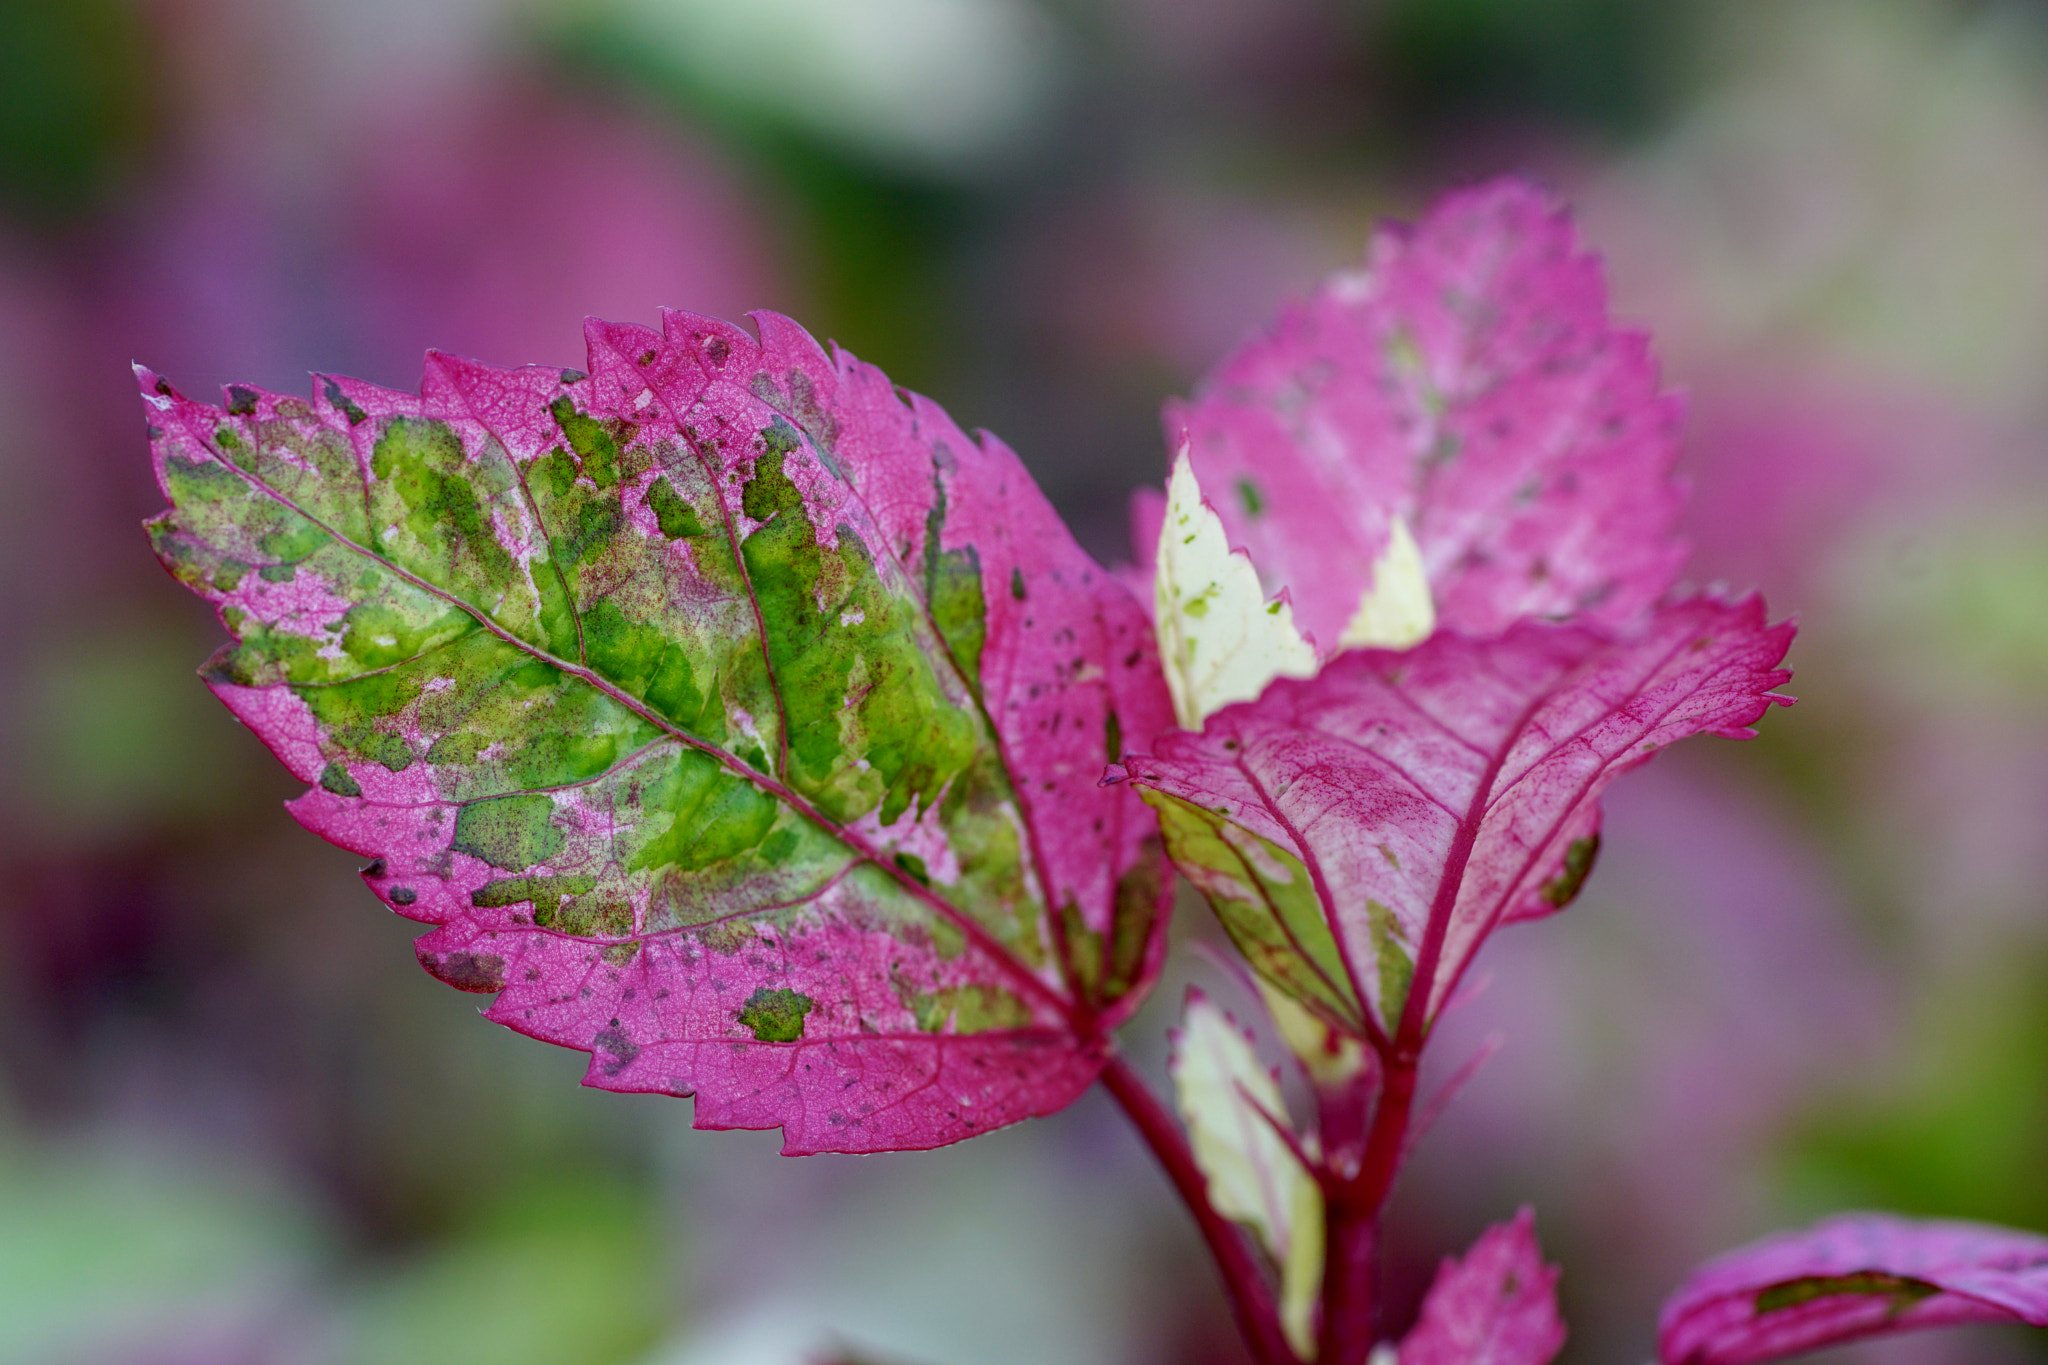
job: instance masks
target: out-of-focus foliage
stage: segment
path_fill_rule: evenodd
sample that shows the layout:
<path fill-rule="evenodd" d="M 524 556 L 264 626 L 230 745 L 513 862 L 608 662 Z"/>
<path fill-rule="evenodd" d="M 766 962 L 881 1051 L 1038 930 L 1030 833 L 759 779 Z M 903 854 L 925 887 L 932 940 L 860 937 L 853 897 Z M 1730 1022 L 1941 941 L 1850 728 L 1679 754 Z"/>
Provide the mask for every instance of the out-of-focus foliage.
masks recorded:
<path fill-rule="evenodd" d="M 798 22 L 812 6 L 615 0 L 0 0 L 0 681 L 0 1088 L 20 1169 L 0 1213 L 10 1283 L 112 1288 L 5 1299 L 6 1356 L 62 1360 L 116 1297 L 139 1330 L 87 1360 L 325 1361 L 455 1352 L 428 1303 L 473 1292 L 522 1324 L 504 1348 L 577 1338 L 587 1359 L 790 1365 L 835 1338 L 861 1356 L 938 1365 L 1232 1360 L 1198 1249 L 1134 1144 L 1096 1107 L 926 1157 L 781 1161 L 750 1136 L 688 1134 L 679 1103 L 578 1092 L 580 1061 L 480 1027 L 463 998 L 393 964 L 410 935 L 276 808 L 294 789 L 190 675 L 216 629 L 152 565 L 134 524 L 154 510 L 126 363 L 147 358 L 194 395 L 231 380 L 302 393 L 311 367 L 411 387 L 428 344 L 498 362 L 578 363 L 581 315 L 780 308 L 1009 440 L 1099 559 L 1124 553 L 1127 490 L 1165 477 L 1157 408 L 1286 298 L 1356 260 L 1370 222 L 1504 169 L 1548 178 L 1606 259 L 1616 315 L 1653 332 L 1668 381 L 1686 390 L 1692 578 L 1761 588 L 1800 619 L 1798 707 L 1732 763 L 1675 753 L 1615 791 L 1600 876 L 1566 914 L 1498 936 L 1474 968 L 1497 983 L 1439 1025 L 1446 1071 L 1498 1028 L 1506 1042 L 1426 1140 L 1395 1209 L 1388 1332 L 1410 1322 L 1439 1260 L 1533 1199 L 1579 1360 L 1633 1365 L 1651 1354 L 1656 1304 L 1694 1261 L 1774 1227 L 1862 1202 L 2047 1229 L 2048 741 L 2040 526 L 2048 503 L 2048 16 L 2025 0 L 948 0 L 843 6 L 919 27 Z M 2037 1342 L 1930 1336 L 1892 1342 L 1892 1362 L 2037 1360 Z M 116 1242 L 96 1190 L 118 1194 L 138 1232 Z M 206 1252 L 204 1274 L 161 1250 L 165 1227 Z M 1161 1011 L 1126 1030 L 1135 1048 L 1163 1046 Z M 1182 934 L 1216 933 L 1185 901 Z"/>
<path fill-rule="evenodd" d="M 149 55 L 147 33 L 135 8 L 123 0 L 9 0 L 0 6 L 0 204 L 32 223 L 67 218 L 106 203 L 124 177 L 132 174 L 153 133 L 161 93 Z"/>

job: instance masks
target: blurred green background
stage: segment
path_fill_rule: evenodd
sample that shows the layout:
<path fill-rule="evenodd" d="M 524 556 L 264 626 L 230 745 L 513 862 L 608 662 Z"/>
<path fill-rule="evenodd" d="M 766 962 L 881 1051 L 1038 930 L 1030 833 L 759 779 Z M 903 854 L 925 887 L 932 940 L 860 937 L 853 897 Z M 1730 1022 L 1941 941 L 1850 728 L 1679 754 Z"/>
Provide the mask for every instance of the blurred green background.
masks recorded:
<path fill-rule="evenodd" d="M 1391 1221 L 1389 1332 L 1405 1326 L 1436 1259 L 1528 1200 L 1563 1278 L 1570 1361 L 1636 1365 L 1649 1355 L 1657 1302 L 1697 1258 L 1787 1221 L 1866 1204 L 2048 1227 L 2048 139 L 2048 5 L 1924 0 L 0 0 L 0 1215 L 0 1363 L 802 1365 L 835 1348 L 909 1365 L 1221 1365 L 1241 1359 L 1193 1233 L 1115 1114 L 1099 1102 L 934 1155 L 780 1160 L 773 1134 L 695 1134 L 686 1101 L 581 1091 L 582 1059 L 499 1031 L 412 964 L 404 925 L 278 808 L 293 784 L 192 676 L 221 632 L 153 563 L 136 523 L 157 508 L 127 362 L 144 361 L 196 396 L 232 380 L 301 391 L 312 368 L 411 387 L 430 344 L 499 363 L 580 361 L 580 318 L 776 307 L 1012 443 L 1099 558 L 1122 558 L 1127 491 L 1164 474 L 1156 409 L 1289 297 L 1356 259 L 1372 223 L 1480 176 L 1520 170 L 1558 188 L 1608 262 L 1618 313 L 1655 334 L 1670 382 L 1689 392 L 1694 578 L 1759 586 L 1800 619 L 1798 706 L 1748 746 L 1696 741 L 1617 790 L 1604 865 L 1581 905 L 1489 948 L 1490 989 L 1444 1025 L 1445 1068 L 1495 1028 L 1508 1040 L 1407 1173 Z M 1986 1333 L 1907 1338 L 1828 1359 L 1931 1364 L 2044 1359 L 2040 1340 Z M 1192 966 L 1176 969 L 1128 1037 L 1151 1064 Z M 1203 910 L 1183 902 L 1182 939 L 1214 936 Z"/>

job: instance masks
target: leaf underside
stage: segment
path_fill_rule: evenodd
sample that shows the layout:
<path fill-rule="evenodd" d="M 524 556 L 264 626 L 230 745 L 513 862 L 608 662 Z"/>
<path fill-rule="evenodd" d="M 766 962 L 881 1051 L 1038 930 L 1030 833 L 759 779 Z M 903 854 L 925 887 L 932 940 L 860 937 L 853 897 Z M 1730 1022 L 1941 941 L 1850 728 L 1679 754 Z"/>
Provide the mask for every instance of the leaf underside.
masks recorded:
<path fill-rule="evenodd" d="M 1659 1353 L 1664 1365 L 1749 1365 L 1873 1336 L 1968 1323 L 2017 1323 L 2048 1327 L 2048 1237 L 1977 1223 L 1912 1220 L 1884 1214 L 1848 1214 L 1738 1249 L 1702 1267 L 1665 1305 L 1660 1318 Z"/>
<path fill-rule="evenodd" d="M 1096 785 L 1103 766 L 1172 723 L 1143 609 L 1075 545 L 1013 454 L 992 439 L 970 440 L 936 407 L 772 313 L 754 315 L 761 338 L 717 320 L 670 312 L 661 331 L 592 321 L 588 372 L 498 368 L 432 353 L 418 396 L 322 377 L 310 402 L 234 386 L 223 409 L 192 402 L 141 371 L 159 479 L 173 507 L 149 525 L 157 553 L 179 579 L 216 604 L 234 639 L 203 670 L 209 685 L 312 789 L 290 807 L 307 828 L 375 860 L 364 877 L 394 911 L 437 927 L 417 941 L 421 962 L 452 986 L 495 995 L 488 1018 L 593 1055 L 587 1084 L 697 1096 L 698 1127 L 783 1127 L 786 1152 L 932 1147 L 1064 1106 L 1095 1077 L 1104 1029 L 1133 1009 L 1159 964 L 1164 881 L 1153 821 L 1133 795 Z"/>
<path fill-rule="evenodd" d="M 1256 972 L 1334 1026 L 1362 1038 L 1427 1029 L 1482 940 L 1501 922 L 1553 913 L 1575 895 L 1597 848 L 1600 794 L 1613 779 L 1675 740 L 1700 732 L 1739 738 L 1773 701 L 1792 627 L 1768 625 L 1759 599 L 1730 604 L 1701 597 L 1660 608 L 1645 627 L 1621 637 L 1594 627 L 1527 621 L 1490 640 L 1441 632 L 1409 652 L 1357 651 L 1337 657 L 1315 679 L 1277 681 L 1257 700 L 1218 711 L 1201 734 L 1165 734 L 1151 753 L 1129 757 L 1120 769 L 1156 806 L 1172 859 L 1205 893 Z"/>

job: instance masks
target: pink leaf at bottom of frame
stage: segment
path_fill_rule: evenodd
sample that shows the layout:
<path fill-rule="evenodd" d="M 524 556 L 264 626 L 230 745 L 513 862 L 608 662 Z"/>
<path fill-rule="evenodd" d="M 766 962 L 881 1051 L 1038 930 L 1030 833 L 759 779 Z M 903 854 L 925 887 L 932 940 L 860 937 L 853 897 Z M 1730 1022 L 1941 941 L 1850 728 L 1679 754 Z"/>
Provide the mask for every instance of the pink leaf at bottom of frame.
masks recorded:
<path fill-rule="evenodd" d="M 1866 1212 L 1833 1217 L 1805 1230 L 1777 1234 L 1711 1261 L 1667 1301 L 1660 1318 L 1659 1353 L 1664 1365 L 1747 1365 L 1859 1339 L 1925 1328 L 1981 1323 L 2017 1323 L 2048 1327 L 2048 1236 L 1969 1222 L 1916 1220 Z"/>
<path fill-rule="evenodd" d="M 1398 1365 L 1548 1365 L 1562 1347 L 1567 1331 L 1557 1312 L 1555 1290 L 1559 1270 L 1543 1263 L 1535 1235 L 1533 1214 L 1526 1206 L 1508 1223 L 1488 1228 L 1461 1260 L 1446 1257 L 1425 1299 L 1420 1319 L 1398 1346 Z"/>

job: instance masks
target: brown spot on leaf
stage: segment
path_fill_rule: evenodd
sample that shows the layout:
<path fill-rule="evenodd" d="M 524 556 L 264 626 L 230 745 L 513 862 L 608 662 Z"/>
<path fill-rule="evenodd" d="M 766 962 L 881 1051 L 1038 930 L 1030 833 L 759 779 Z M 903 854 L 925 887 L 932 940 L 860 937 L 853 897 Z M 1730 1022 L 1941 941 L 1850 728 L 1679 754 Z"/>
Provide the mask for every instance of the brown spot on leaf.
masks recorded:
<path fill-rule="evenodd" d="M 457 952 L 442 956 L 424 955 L 422 961 L 429 971 L 444 982 L 460 990 L 479 993 L 494 993 L 503 989 L 505 961 L 496 954 Z"/>

